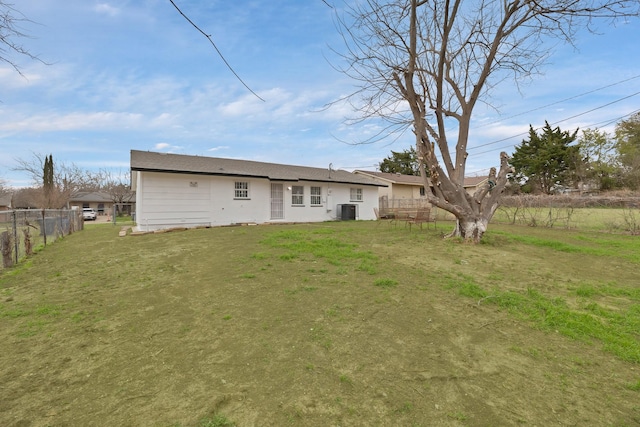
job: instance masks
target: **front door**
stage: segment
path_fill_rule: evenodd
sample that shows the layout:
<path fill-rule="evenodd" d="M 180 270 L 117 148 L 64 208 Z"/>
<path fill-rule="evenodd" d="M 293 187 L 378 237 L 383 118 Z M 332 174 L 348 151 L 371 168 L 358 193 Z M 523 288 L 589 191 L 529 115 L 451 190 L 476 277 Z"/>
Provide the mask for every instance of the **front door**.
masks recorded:
<path fill-rule="evenodd" d="M 284 219 L 284 213 L 283 184 L 271 183 L 271 220 Z"/>

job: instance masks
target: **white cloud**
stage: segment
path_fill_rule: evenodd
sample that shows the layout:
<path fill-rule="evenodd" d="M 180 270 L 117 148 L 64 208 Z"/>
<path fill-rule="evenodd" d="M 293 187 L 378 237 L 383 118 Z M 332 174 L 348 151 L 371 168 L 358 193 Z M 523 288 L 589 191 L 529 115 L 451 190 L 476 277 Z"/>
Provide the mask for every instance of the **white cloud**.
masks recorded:
<path fill-rule="evenodd" d="M 164 151 L 170 153 L 175 153 L 182 152 L 184 148 L 184 147 L 180 146 L 172 145 L 168 143 L 158 143 L 154 145 L 154 149 L 157 150 Z"/>
<path fill-rule="evenodd" d="M 122 129 L 133 127 L 138 127 L 144 122 L 142 114 L 111 112 L 107 111 L 105 112 L 92 112 L 88 113 L 74 112 L 63 114 L 52 113 L 46 114 L 35 114 L 30 116 L 14 117 L 10 120 L 0 122 L 0 130 L 8 132 L 47 132 L 51 131 L 94 130 Z"/>
<path fill-rule="evenodd" d="M 79 161 L 77 165 L 83 167 L 94 169 L 107 168 L 111 169 L 118 168 L 123 169 L 127 169 L 130 167 L 130 163 L 127 161 L 112 161 L 97 160 L 93 161 Z"/>
<path fill-rule="evenodd" d="M 112 17 L 116 16 L 120 13 L 120 9 L 117 8 L 107 3 L 99 3 L 95 6 L 94 10 L 99 13 L 108 15 Z"/>
<path fill-rule="evenodd" d="M 252 116 L 264 113 L 273 105 L 278 102 L 273 98 L 277 98 L 273 95 L 279 92 L 276 90 L 272 90 L 270 96 L 266 94 L 263 97 L 270 100 L 265 102 L 261 101 L 251 94 L 244 95 L 238 99 L 223 104 L 218 107 L 218 111 L 223 115 L 229 117 L 248 116 Z M 287 96 L 282 95 L 280 92 L 278 97 L 281 100 Z"/>
<path fill-rule="evenodd" d="M 510 124 L 494 123 L 486 126 L 471 128 L 471 140 L 478 139 L 491 139 L 495 140 L 517 136 L 522 136 L 519 134 L 526 134 L 530 127 L 526 124 Z"/>
<path fill-rule="evenodd" d="M 36 83 L 42 79 L 42 75 L 38 73 L 35 73 L 30 70 L 21 67 L 21 74 L 17 72 L 14 68 L 6 67 L 0 67 L 0 81 L 2 81 L 5 89 L 20 89 L 25 88 Z"/>

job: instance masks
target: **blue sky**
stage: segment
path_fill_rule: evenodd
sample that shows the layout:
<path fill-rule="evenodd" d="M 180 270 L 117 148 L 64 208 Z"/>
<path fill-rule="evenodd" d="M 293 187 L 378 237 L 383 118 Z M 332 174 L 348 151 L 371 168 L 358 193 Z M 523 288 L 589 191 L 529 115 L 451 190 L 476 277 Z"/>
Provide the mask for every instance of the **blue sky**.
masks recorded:
<path fill-rule="evenodd" d="M 343 141 L 362 141 L 379 129 L 375 121 L 347 127 L 343 120 L 354 115 L 344 106 L 322 108 L 328 103 L 352 91 L 354 83 L 331 66 L 341 64 L 330 47 L 343 48 L 333 21 L 333 11 L 321 0 L 273 0 L 268 2 L 247 0 L 173 0 L 201 28 L 210 35 L 233 68 L 265 102 L 252 95 L 225 66 L 205 37 L 194 29 L 167 0 L 20 0 L 15 6 L 34 23 L 22 23 L 22 27 L 31 37 L 20 42 L 49 65 L 16 57 L 25 77 L 0 62 L 0 179 L 14 188 L 31 185 L 30 177 L 11 169 L 17 166 L 15 159 L 31 159 L 32 153 L 53 154 L 54 160 L 89 170 L 108 169 L 116 172 L 128 169 L 130 149 L 243 159 L 310 166 L 371 170 L 393 150 L 402 151 L 414 143 L 410 133 L 403 138 L 364 145 L 347 144 Z M 512 81 L 505 81 L 494 90 L 490 103 L 498 109 L 477 107 L 473 122 L 467 170 L 470 175 L 498 165 L 500 150 L 510 152 L 526 135 L 530 124 L 540 127 L 546 120 L 567 130 L 590 127 L 611 131 L 616 120 L 640 109 L 640 29 L 640 22 L 635 20 L 612 27 L 599 27 L 603 35 L 581 34 L 575 48 L 559 45 L 542 74 L 516 87 Z"/>

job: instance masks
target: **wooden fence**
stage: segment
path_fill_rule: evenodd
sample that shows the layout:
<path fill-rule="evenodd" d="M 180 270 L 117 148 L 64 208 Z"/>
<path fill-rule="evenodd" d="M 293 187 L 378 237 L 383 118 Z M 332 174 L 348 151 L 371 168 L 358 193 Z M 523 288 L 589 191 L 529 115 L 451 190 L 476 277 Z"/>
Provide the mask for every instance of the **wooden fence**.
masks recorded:
<path fill-rule="evenodd" d="M 430 217 L 432 221 L 449 220 L 455 220 L 454 216 L 448 212 L 431 205 L 426 198 L 409 199 L 403 198 L 399 199 L 395 198 L 388 198 L 388 196 L 379 197 L 379 211 L 383 216 L 385 213 L 400 210 L 406 210 L 417 211 L 423 209 L 430 209 Z"/>

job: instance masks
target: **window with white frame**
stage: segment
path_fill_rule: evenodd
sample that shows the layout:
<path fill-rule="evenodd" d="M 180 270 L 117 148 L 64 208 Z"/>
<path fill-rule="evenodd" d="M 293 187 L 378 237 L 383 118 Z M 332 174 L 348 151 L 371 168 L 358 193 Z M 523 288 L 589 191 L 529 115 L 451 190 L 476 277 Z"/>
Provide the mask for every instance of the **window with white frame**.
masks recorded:
<path fill-rule="evenodd" d="M 421 186 L 419 190 L 420 192 L 420 196 L 426 196 L 425 186 Z"/>
<path fill-rule="evenodd" d="M 321 187 L 310 186 L 310 202 L 311 206 L 321 206 L 322 204 L 322 194 Z"/>
<path fill-rule="evenodd" d="M 363 201 L 363 197 L 362 188 L 351 188 L 350 191 L 350 201 Z"/>
<path fill-rule="evenodd" d="M 303 205 L 304 203 L 304 186 L 292 186 L 292 205 Z"/>
<path fill-rule="evenodd" d="M 245 181 L 236 181 L 235 184 L 234 198 L 237 199 L 249 199 L 249 183 Z"/>

